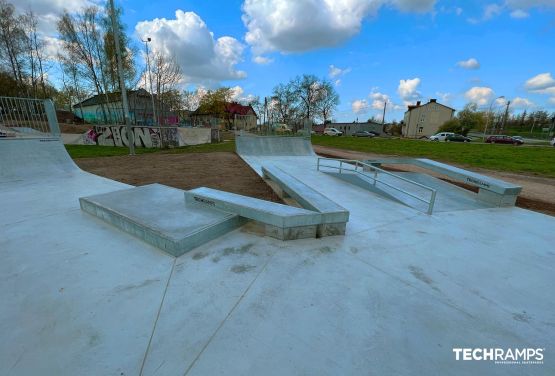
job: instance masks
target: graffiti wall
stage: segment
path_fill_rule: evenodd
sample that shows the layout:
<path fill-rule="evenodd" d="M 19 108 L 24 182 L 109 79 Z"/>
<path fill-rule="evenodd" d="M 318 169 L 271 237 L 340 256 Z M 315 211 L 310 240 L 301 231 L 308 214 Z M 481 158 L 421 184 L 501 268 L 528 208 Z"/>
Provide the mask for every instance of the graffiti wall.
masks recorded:
<path fill-rule="evenodd" d="M 178 130 L 174 127 L 170 128 L 150 127 L 132 127 L 134 138 L 134 146 L 139 147 L 153 148 L 172 147 L 179 146 Z M 112 126 L 95 126 L 94 130 L 96 134 L 96 141 L 98 145 L 111 146 L 128 146 L 128 138 L 126 126 L 122 125 L 114 125 Z"/>
<path fill-rule="evenodd" d="M 203 144 L 211 142 L 211 128 L 189 128 L 167 127 L 135 127 L 132 127 L 134 138 L 134 144 L 136 147 L 157 148 L 175 147 L 180 146 Z M 94 143 L 105 146 L 128 146 L 128 140 L 126 127 L 122 125 L 111 125 L 107 126 L 96 126 L 82 136 L 88 141 L 84 143 Z"/>

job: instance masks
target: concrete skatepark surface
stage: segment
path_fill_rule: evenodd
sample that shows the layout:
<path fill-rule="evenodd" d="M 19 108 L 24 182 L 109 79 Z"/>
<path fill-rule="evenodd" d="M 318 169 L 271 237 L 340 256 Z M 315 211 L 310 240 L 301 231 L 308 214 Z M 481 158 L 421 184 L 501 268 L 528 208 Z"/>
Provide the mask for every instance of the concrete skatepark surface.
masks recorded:
<path fill-rule="evenodd" d="M 284 242 L 238 229 L 175 258 L 79 210 L 78 198 L 126 189 L 130 186 L 82 172 L 73 164 L 58 140 L 31 140 L 0 140 L 0 232 L 0 299 L 0 364 L 5 375 L 122 375 L 260 375 L 306 374 L 323 375 L 353 374 L 360 375 L 551 375 L 555 373 L 555 305 L 551 286 L 555 285 L 555 218 L 513 207 L 433 212 L 430 216 L 317 171 L 315 155 L 241 155 L 259 174 L 263 164 L 274 164 L 351 212 L 345 236 Z M 544 348 L 544 365 L 500 365 L 487 361 L 455 361 L 453 347 Z"/>

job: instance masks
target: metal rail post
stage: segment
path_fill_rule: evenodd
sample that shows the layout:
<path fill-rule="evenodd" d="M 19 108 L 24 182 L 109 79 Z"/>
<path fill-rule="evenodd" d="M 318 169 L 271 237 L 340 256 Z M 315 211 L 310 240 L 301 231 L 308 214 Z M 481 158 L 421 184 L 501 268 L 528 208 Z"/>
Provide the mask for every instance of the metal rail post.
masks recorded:
<path fill-rule="evenodd" d="M 432 192 L 427 214 L 430 215 L 432 214 L 434 206 L 436 195 L 437 190 L 432 190 Z"/>
<path fill-rule="evenodd" d="M 56 137 L 60 137 L 61 135 L 60 129 L 58 123 L 54 106 L 53 102 L 49 99 L 45 99 L 43 102 L 44 109 L 46 114 L 51 134 Z"/>

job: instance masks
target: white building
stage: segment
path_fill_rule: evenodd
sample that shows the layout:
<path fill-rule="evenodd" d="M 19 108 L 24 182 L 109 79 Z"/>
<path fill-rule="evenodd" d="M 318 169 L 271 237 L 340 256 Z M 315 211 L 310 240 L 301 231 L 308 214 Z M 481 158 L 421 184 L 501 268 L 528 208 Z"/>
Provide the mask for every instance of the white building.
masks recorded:
<path fill-rule="evenodd" d="M 409 105 L 407 110 L 404 115 L 404 123 L 402 129 L 402 133 L 403 137 L 412 138 L 418 138 L 429 137 L 437 133 L 439 128 L 446 122 L 452 119 L 456 110 L 454 109 L 439 103 L 437 103 L 436 99 L 429 99 L 431 100 L 422 106 L 420 100 L 414 105 Z"/>

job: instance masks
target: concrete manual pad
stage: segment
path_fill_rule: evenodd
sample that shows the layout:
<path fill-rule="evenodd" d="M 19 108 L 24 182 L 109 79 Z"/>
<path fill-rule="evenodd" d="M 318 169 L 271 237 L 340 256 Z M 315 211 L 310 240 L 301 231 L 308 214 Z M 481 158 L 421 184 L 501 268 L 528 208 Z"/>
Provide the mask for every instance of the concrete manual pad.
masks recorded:
<path fill-rule="evenodd" d="M 175 256 L 179 256 L 192 249 L 243 225 L 246 221 L 236 215 L 207 207 L 187 207 L 183 200 L 184 191 L 158 184 L 153 184 L 144 186 L 87 197 L 80 198 L 81 209 L 85 211 Z"/>

